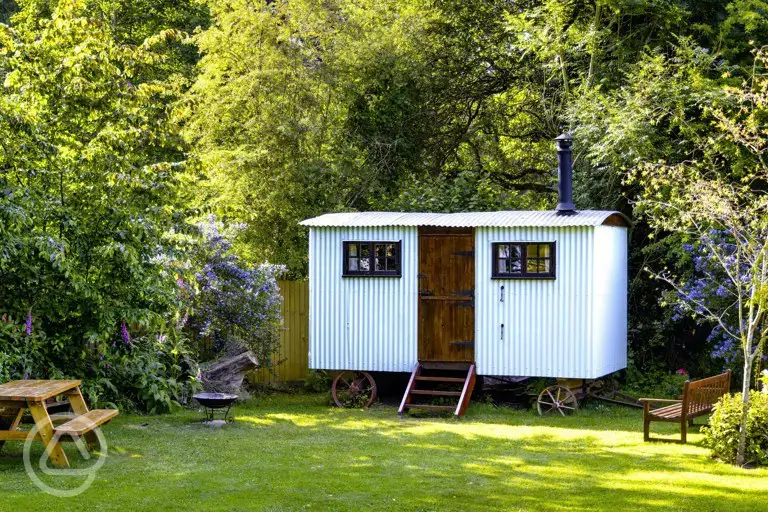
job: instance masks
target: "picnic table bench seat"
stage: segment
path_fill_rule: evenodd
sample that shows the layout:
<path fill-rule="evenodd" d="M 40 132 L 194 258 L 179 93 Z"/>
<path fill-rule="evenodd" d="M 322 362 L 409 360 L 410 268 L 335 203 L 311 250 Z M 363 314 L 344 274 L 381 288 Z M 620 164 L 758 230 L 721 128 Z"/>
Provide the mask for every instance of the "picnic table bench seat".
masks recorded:
<path fill-rule="evenodd" d="M 644 404 L 644 441 L 650 441 L 650 423 L 654 421 L 661 422 L 671 422 L 680 423 L 681 435 L 681 443 L 687 443 L 687 426 L 693 426 L 694 418 L 709 414 L 719 398 L 730 391 L 730 383 L 731 371 L 726 371 L 725 373 L 695 381 L 686 381 L 683 389 L 682 400 L 643 398 L 638 400 Z M 651 404 L 668 404 L 657 408 L 651 410 Z"/>
<path fill-rule="evenodd" d="M 112 409 L 94 409 L 74 418 L 71 420 L 56 427 L 54 430 L 57 435 L 81 436 L 108 422 L 113 418 L 118 415 L 119 411 Z"/>

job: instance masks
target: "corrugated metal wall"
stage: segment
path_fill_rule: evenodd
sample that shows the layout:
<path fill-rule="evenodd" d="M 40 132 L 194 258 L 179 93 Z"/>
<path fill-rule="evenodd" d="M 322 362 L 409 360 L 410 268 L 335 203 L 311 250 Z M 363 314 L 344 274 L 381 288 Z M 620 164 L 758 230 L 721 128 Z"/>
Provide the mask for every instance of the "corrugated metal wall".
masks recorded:
<path fill-rule="evenodd" d="M 249 380 L 254 383 L 294 382 L 304 380 L 309 370 L 308 365 L 309 311 L 309 286 L 307 281 L 279 281 L 278 283 L 283 300 L 282 312 L 285 326 L 280 335 L 280 348 L 273 358 L 273 373 L 265 369 L 254 372 L 249 376 Z"/>
<path fill-rule="evenodd" d="M 366 227 L 343 228 L 330 227 L 310 229 L 310 322 L 309 367 L 315 369 L 337 370 L 348 369 L 375 371 L 411 371 L 417 360 L 417 312 L 418 232 L 416 227 Z M 402 278 L 379 277 L 360 277 L 342 278 L 343 240 L 384 241 L 402 241 Z"/>
<path fill-rule="evenodd" d="M 626 366 L 627 276 L 627 229 L 622 227 L 600 226 L 592 227 L 476 228 L 475 353 L 478 374 L 579 378 L 596 378 Z M 409 227 L 343 228 L 312 228 L 310 235 L 310 296 L 309 367 L 316 369 L 353 369 L 373 371 L 411 371 L 417 359 L 418 229 Z M 529 280 L 491 279 L 491 243 L 503 241 L 556 241 L 557 275 L 556 280 Z M 342 244 L 344 240 L 402 241 L 402 278 L 342 278 Z"/>
<path fill-rule="evenodd" d="M 594 372 L 590 340 L 594 232 L 592 227 L 549 227 L 521 228 L 476 228 L 476 337 L 475 348 L 478 374 L 491 375 L 584 378 L 593 378 Z M 523 241 L 556 242 L 556 280 L 543 280 L 491 279 L 491 243 L 506 241 Z"/>
<path fill-rule="evenodd" d="M 628 243 L 628 234 L 626 228 L 610 226 L 596 226 L 594 238 L 594 290 L 592 304 L 592 316 L 593 320 L 592 341 L 594 375 L 601 376 L 625 368 L 627 363 L 627 296 L 628 280 L 627 275 Z"/>

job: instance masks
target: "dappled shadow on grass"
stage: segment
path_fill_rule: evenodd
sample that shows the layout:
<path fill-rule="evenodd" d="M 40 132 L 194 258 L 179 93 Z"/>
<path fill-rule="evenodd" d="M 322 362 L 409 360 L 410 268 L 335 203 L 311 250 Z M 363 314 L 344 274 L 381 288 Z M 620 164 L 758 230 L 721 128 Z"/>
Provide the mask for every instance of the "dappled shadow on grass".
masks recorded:
<path fill-rule="evenodd" d="M 642 442 L 641 415 L 637 415 L 635 429 L 610 417 L 603 423 L 597 418 L 540 418 L 525 411 L 518 414 L 523 424 L 489 422 L 485 416 L 480 420 L 459 422 L 443 418 L 383 418 L 380 411 L 349 411 L 329 410 L 323 414 L 291 413 L 266 414 L 262 417 L 277 424 L 289 424 L 319 437 L 326 430 L 342 431 L 349 445 L 376 446 L 389 442 L 392 448 L 386 458 L 399 462 L 401 477 L 419 479 L 423 490 L 410 500 L 427 509 L 444 509 L 445 493 L 432 495 L 432 491 L 441 488 L 440 482 L 450 481 L 453 494 L 476 493 L 473 498 L 478 506 L 502 510 L 510 507 L 534 510 L 622 510 L 632 508 L 665 510 L 672 509 L 726 510 L 759 509 L 768 490 L 767 473 L 746 471 L 717 463 L 696 443 L 681 445 Z M 365 462 L 350 460 L 334 468 L 337 476 L 353 481 L 360 478 L 360 468 L 373 468 L 378 457 L 370 455 Z M 662 428 L 664 435 L 677 436 L 675 428 Z M 623 419 L 636 420 L 632 414 L 621 415 Z"/>
<path fill-rule="evenodd" d="M 201 425 L 196 411 L 149 418 L 121 415 L 104 430 L 113 450 L 92 491 L 67 503 L 69 510 L 123 510 L 128 502 L 132 510 L 188 510 L 201 507 L 206 510 L 388 510 L 392 511 L 535 510 L 761 510 L 768 488 L 768 470 L 746 471 L 711 461 L 708 451 L 695 444 L 681 445 L 642 442 L 642 417 L 639 411 L 611 410 L 587 410 L 572 418 L 542 418 L 529 411 L 513 411 L 474 404 L 465 420 L 438 417 L 398 419 L 395 408 L 376 407 L 367 411 L 330 408 L 318 397 L 267 397 L 236 408 L 236 423 L 215 430 Z M 0 454 L 0 474 L 18 494 L 20 503 L 39 498 L 24 475 L 19 446 Z M 659 432 L 672 436 L 675 429 L 662 425 Z M 146 422 L 147 428 L 133 428 Z"/>

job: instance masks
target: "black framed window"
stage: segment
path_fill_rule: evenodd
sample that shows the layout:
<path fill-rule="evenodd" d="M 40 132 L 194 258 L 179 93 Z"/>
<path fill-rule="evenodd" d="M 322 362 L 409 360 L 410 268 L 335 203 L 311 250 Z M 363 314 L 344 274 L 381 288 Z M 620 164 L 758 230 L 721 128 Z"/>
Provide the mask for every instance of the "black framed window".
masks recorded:
<path fill-rule="evenodd" d="M 492 244 L 492 278 L 551 279 L 556 278 L 555 259 L 555 242 L 498 242 Z"/>
<path fill-rule="evenodd" d="M 401 277 L 401 241 L 344 241 L 343 246 L 343 253 L 344 263 L 343 276 L 382 277 Z"/>

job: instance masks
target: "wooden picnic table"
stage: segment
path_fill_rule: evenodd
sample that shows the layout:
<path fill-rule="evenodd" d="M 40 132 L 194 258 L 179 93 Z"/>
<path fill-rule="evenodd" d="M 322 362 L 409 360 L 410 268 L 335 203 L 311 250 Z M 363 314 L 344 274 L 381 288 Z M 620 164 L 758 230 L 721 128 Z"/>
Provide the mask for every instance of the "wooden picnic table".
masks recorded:
<path fill-rule="evenodd" d="M 6 441 L 26 441 L 29 431 L 18 430 L 25 410 L 29 410 L 37 428 L 35 440 L 43 443 L 50 454 L 50 458 L 57 467 L 70 467 L 67 457 L 61 446 L 62 436 L 67 440 L 84 435 L 90 448 L 96 440 L 94 429 L 110 420 L 118 414 L 117 410 L 89 410 L 80 391 L 81 380 L 22 380 L 10 382 L 0 385 L 0 417 L 8 418 L 9 424 L 7 430 L 0 430 L 0 449 Z M 46 400 L 63 395 L 69 403 L 76 417 L 63 424 L 55 425 L 48 412 Z"/>

